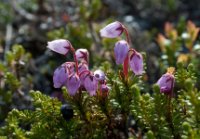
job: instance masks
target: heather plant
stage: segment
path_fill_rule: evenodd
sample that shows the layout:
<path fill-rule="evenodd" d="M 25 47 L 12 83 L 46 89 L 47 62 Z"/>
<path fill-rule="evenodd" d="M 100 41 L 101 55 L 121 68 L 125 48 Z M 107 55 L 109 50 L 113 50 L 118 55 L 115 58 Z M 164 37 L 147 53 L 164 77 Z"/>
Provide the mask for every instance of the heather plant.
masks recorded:
<path fill-rule="evenodd" d="M 183 64 L 186 68 L 192 62 L 195 67 L 196 71 L 194 71 L 198 77 L 200 74 L 199 70 L 200 64 L 200 60 L 199 62 L 200 54 L 200 47 L 198 39 L 197 41 L 199 31 L 199 27 L 196 27 L 196 26 L 192 21 L 188 21 L 186 24 L 184 21 L 180 21 L 175 29 L 174 25 L 168 22 L 165 24 L 164 31 L 164 36 L 163 34 L 159 34 L 157 38 L 158 46 L 159 44 L 162 53 L 162 57 L 158 60 L 162 61 L 160 62 L 160 66 L 161 70 L 165 70 L 166 68 L 170 66 L 177 67 L 177 62 L 179 63 L 183 63 Z M 198 84 L 200 83 L 199 79 L 197 80 Z"/>
<path fill-rule="evenodd" d="M 30 74 L 28 74 L 28 70 L 29 66 L 28 62 L 31 60 L 31 56 L 29 52 L 28 54 L 21 45 L 14 45 L 11 50 L 6 52 L 5 55 L 5 59 L 4 61 L 0 61 L 0 113 L 1 113 L 0 117 L 0 121 L 3 121 L 7 115 L 9 111 L 13 109 L 14 108 L 22 109 L 30 107 L 30 98 L 28 95 L 29 90 L 32 89 L 32 78 Z"/>
<path fill-rule="evenodd" d="M 183 138 L 189 138 L 193 139 L 200 138 L 199 125 L 200 127 L 200 100 L 199 102 L 200 95 L 198 83 L 199 77 L 198 68 L 193 61 L 186 63 L 174 58 L 176 65 L 171 65 L 170 60 L 160 61 L 164 63 L 169 62 L 169 65 L 163 66 L 163 74 L 148 92 L 144 87 L 146 83 L 144 79 L 145 73 L 145 63 L 146 55 L 140 53 L 132 47 L 127 28 L 121 23 L 117 21 L 109 24 L 100 30 L 100 36 L 117 40 L 113 45 L 113 51 L 117 68 L 115 69 L 109 68 L 111 64 L 103 63 L 94 71 L 89 65 L 91 58 L 87 49 L 81 48 L 76 50 L 70 40 L 60 39 L 49 41 L 47 47 L 51 50 L 64 56 L 73 54 L 73 60 L 65 62 L 55 69 L 52 82 L 55 88 L 61 88 L 63 96 L 62 102 L 56 98 L 52 98 L 37 91 L 31 91 L 30 94 L 33 99 L 34 108 L 29 110 L 20 110 L 14 109 L 9 113 L 4 125 L 0 130 L 0 136 L 3 138 L 59 138 L 57 139 L 70 138 L 146 138 L 150 139 L 157 138 L 172 138 L 176 139 Z M 166 49 L 169 58 L 180 50 L 168 51 L 168 49 L 174 49 L 169 46 L 162 46 Z M 193 52 L 189 51 L 188 54 L 194 56 Z"/>

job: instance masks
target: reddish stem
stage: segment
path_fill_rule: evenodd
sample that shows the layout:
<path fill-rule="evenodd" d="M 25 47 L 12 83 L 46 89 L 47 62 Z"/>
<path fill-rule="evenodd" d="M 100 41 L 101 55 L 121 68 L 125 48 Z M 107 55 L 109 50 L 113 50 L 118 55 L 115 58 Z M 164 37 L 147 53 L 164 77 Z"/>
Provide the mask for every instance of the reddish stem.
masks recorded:
<path fill-rule="evenodd" d="M 128 54 L 124 61 L 123 66 L 123 72 L 125 76 L 125 79 L 129 78 L 128 77 L 128 65 L 129 61 L 129 57 Z M 126 38 L 127 41 L 130 46 L 130 39 L 128 31 L 125 27 L 123 27 L 125 32 Z"/>
<path fill-rule="evenodd" d="M 126 80 L 128 76 L 128 67 L 129 57 L 127 56 L 124 61 L 123 66 L 123 72 L 125 76 Z"/>
<path fill-rule="evenodd" d="M 126 39 L 128 43 L 129 45 L 130 43 L 130 37 L 128 31 L 124 26 L 123 28 L 125 32 L 126 38 Z"/>
<path fill-rule="evenodd" d="M 75 63 L 76 71 L 77 75 L 79 75 L 78 68 L 78 62 L 75 54 L 75 50 L 71 45 L 71 49 L 70 49 L 73 54 L 74 59 Z"/>

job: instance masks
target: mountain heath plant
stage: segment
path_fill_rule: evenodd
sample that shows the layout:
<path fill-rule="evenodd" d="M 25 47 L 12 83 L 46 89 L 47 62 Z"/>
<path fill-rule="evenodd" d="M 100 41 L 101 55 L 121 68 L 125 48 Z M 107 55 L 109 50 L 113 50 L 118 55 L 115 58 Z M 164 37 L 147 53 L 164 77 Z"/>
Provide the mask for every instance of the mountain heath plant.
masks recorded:
<path fill-rule="evenodd" d="M 131 46 L 128 31 L 122 23 L 116 21 L 108 25 L 99 31 L 102 37 L 113 38 L 117 37 L 119 39 L 113 48 L 114 53 L 117 66 L 123 65 L 123 70 L 119 69 L 108 69 L 109 62 L 104 63 L 94 70 L 89 69 L 89 62 L 91 58 L 88 51 L 84 48 L 75 50 L 69 40 L 60 39 L 49 42 L 47 47 L 51 50 L 65 56 L 72 54 L 74 59 L 64 63 L 55 69 L 52 82 L 54 83 L 54 87 L 58 89 L 62 89 L 63 98 L 62 102 L 55 98 L 45 95 L 38 91 L 30 91 L 34 108 L 30 110 L 21 110 L 13 109 L 9 114 L 4 124 L 0 129 L 0 137 L 7 138 L 18 138 L 65 139 L 71 138 L 80 139 L 90 138 L 101 139 L 112 139 L 141 138 L 154 139 L 152 138 L 186 139 L 190 138 L 193 139 L 200 138 L 200 100 L 200 91 L 198 87 L 198 82 L 200 77 L 197 66 L 192 63 L 185 65 L 184 62 L 176 61 L 176 66 L 168 68 L 167 72 L 162 72 L 161 76 L 149 90 L 144 88 L 145 83 L 145 57 Z M 125 41 L 123 38 L 123 32 L 125 35 Z"/>

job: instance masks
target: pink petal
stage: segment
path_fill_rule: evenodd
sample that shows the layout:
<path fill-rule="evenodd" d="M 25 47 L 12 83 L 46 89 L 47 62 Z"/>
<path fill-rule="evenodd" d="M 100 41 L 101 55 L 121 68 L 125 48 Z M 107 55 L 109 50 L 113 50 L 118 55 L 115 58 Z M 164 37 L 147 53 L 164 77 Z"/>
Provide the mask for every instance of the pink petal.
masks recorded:
<path fill-rule="evenodd" d="M 68 77 L 68 74 L 65 68 L 66 67 L 61 66 L 59 67 L 54 71 L 53 80 L 54 86 L 55 88 L 59 88 L 63 86 L 66 82 Z"/>
<path fill-rule="evenodd" d="M 90 96 L 92 96 L 96 95 L 96 93 L 98 86 L 98 82 L 95 78 L 94 76 L 90 75 L 89 75 L 85 77 L 84 82 L 84 86 L 87 91 L 88 93 L 89 91 Z"/>
<path fill-rule="evenodd" d="M 66 85 L 68 91 L 70 95 L 74 96 L 79 88 L 80 86 L 80 80 L 77 74 L 72 74 L 68 79 Z"/>
<path fill-rule="evenodd" d="M 127 42 L 125 40 L 121 40 L 121 41 L 116 42 L 114 49 L 115 58 L 116 62 L 116 64 L 123 64 L 124 61 L 128 54 L 129 47 Z"/>
<path fill-rule="evenodd" d="M 123 33 L 124 30 L 122 24 L 120 22 L 116 21 L 114 22 L 107 25 L 107 26 L 100 30 L 100 35 L 103 37 L 111 38 L 115 38 L 119 36 Z"/>
<path fill-rule="evenodd" d="M 174 84 L 174 76 L 171 74 L 167 73 L 163 75 L 162 76 L 158 81 L 157 84 L 159 85 L 160 89 L 161 92 L 166 93 L 170 93 L 172 91 Z"/>
<path fill-rule="evenodd" d="M 144 71 L 143 70 L 143 58 L 141 54 L 135 51 L 134 53 L 130 55 L 129 60 L 129 64 L 131 69 L 134 73 L 136 75 L 142 75 Z"/>
<path fill-rule="evenodd" d="M 48 46 L 47 47 L 53 51 L 58 53 L 61 54 L 66 55 L 70 49 L 71 47 L 71 43 L 67 40 L 61 39 L 57 39 L 59 40 L 56 40 L 48 42 Z"/>
<path fill-rule="evenodd" d="M 75 53 L 77 60 L 82 61 L 83 60 L 88 63 L 89 55 L 89 53 L 87 49 L 77 49 Z"/>

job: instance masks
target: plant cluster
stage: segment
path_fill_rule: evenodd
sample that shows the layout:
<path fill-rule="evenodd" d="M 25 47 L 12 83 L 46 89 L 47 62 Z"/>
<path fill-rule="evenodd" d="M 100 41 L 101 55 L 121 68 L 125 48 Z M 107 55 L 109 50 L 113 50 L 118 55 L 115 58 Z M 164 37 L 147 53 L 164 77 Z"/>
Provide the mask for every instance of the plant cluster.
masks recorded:
<path fill-rule="evenodd" d="M 158 41 L 162 49 L 163 55 L 167 55 L 167 59 L 162 59 L 163 69 L 169 68 L 155 84 L 152 88 L 151 93 L 146 91 L 144 87 L 145 85 L 144 79 L 145 69 L 145 55 L 141 54 L 134 49 L 130 47 L 131 45 L 128 31 L 122 23 L 116 21 L 108 25 L 100 30 L 100 36 L 108 38 L 116 38 L 120 40 L 115 43 L 114 51 L 115 61 L 119 69 L 118 71 L 108 68 L 110 64 L 104 63 L 97 69 L 93 72 L 89 68 L 89 52 L 83 48 L 75 50 L 71 43 L 67 40 L 63 39 L 59 39 L 49 42 L 47 47 L 53 51 L 66 56 L 71 52 L 73 56 L 73 61 L 64 63 L 54 71 L 53 82 L 55 88 L 62 88 L 64 102 L 60 102 L 57 98 L 52 98 L 37 91 L 30 91 L 33 101 L 34 109 L 22 111 L 15 109 L 9 113 L 5 123 L 0 129 L 0 136 L 4 138 L 50 138 L 65 139 L 72 138 L 146 138 L 150 139 L 157 138 L 172 138 L 176 139 L 183 138 L 189 138 L 193 139 L 200 138 L 200 92 L 198 82 L 200 80 L 198 68 L 200 64 L 193 61 L 193 56 L 199 56 L 199 51 L 193 52 L 193 46 L 197 37 L 198 29 L 193 23 L 188 22 L 188 33 L 190 37 L 185 42 L 187 45 L 188 53 L 192 58 L 186 65 L 184 60 L 178 60 L 183 47 L 179 44 L 180 38 L 173 27 L 169 23 L 167 29 L 168 33 L 173 35 L 166 36 L 170 39 L 165 38 L 163 35 L 159 35 Z M 122 39 L 124 32 L 126 40 Z M 172 63 L 171 62 L 171 57 L 174 57 Z M 181 38 L 185 39 L 183 33 Z"/>
<path fill-rule="evenodd" d="M 4 61 L 0 61 L 0 114 L 0 121 L 3 121 L 6 117 L 8 113 L 8 112 L 14 108 L 22 109 L 30 107 L 30 96 L 29 98 L 28 93 L 32 87 L 32 78 L 30 74 L 28 74 L 28 68 L 29 64 L 27 62 L 31 60 L 31 56 L 29 52 L 28 54 L 21 45 L 14 45 L 11 50 L 6 52 L 4 57 L 5 57 Z"/>

